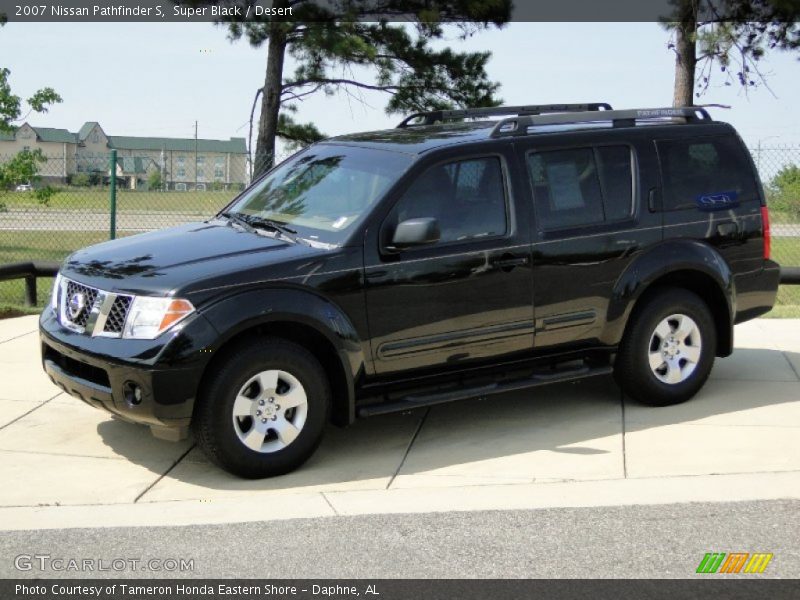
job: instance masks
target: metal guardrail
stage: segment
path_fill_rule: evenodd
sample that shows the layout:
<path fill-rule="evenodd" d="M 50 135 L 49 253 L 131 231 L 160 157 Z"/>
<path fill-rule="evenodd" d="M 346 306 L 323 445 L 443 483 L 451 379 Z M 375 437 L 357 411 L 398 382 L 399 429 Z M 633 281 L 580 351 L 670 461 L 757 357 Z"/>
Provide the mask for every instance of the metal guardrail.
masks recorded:
<path fill-rule="evenodd" d="M 783 285 L 800 285 L 800 267 L 781 267 L 780 276 L 780 283 Z"/>
<path fill-rule="evenodd" d="M 60 267 L 60 263 L 53 261 L 27 261 L 0 265 L 0 281 L 19 279 L 25 279 L 25 306 L 36 306 L 37 302 L 37 278 L 42 277 L 55 277 Z"/>

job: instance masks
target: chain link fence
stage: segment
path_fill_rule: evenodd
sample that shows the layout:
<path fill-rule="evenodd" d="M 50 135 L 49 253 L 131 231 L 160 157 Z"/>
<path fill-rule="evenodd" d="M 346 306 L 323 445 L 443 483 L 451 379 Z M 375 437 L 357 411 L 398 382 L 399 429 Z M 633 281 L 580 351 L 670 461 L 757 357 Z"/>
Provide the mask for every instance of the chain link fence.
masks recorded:
<path fill-rule="evenodd" d="M 17 154 L 0 157 L 0 264 L 37 260 L 59 261 L 76 249 L 109 239 L 113 229 L 118 237 L 205 219 L 216 213 L 249 184 L 254 170 L 246 155 L 200 154 L 190 152 L 174 155 L 117 155 L 113 176 L 116 180 L 116 213 L 112 222 L 110 195 L 112 160 L 109 154 L 76 157 L 39 155 L 24 149 Z M 750 148 L 766 189 L 772 224 L 773 258 L 785 266 L 800 266 L 800 147 L 760 147 Z M 776 314 L 800 317 L 800 286 L 781 286 Z M 25 296 L 24 281 L 0 281 L 0 306 L 22 306 Z M 44 278 L 38 285 L 38 304 L 45 302 L 51 282 Z"/>

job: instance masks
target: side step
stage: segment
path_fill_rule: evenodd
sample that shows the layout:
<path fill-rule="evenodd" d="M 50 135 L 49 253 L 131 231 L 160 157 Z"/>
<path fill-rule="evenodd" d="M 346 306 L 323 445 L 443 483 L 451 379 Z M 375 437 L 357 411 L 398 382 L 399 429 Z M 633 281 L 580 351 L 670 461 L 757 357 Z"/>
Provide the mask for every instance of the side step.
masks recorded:
<path fill-rule="evenodd" d="M 525 389 L 554 383 L 571 381 L 591 377 L 611 374 L 614 367 L 605 365 L 592 367 L 586 366 L 574 369 L 535 374 L 531 377 L 470 387 L 465 387 L 444 392 L 425 394 L 413 394 L 394 401 L 371 404 L 359 408 L 357 413 L 360 418 L 410 410 L 416 408 Z"/>

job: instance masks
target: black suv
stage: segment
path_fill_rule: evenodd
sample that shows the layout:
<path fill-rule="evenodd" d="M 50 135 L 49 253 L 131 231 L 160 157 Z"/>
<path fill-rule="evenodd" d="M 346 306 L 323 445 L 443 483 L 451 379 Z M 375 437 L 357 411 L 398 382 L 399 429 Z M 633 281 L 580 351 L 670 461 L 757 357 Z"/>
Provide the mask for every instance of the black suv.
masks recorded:
<path fill-rule="evenodd" d="M 56 384 L 85 402 L 133 422 L 147 424 L 158 438 L 182 439 L 192 427 L 199 444 L 213 462 L 240 476 L 256 478 L 289 472 L 314 452 L 329 421 L 343 426 L 363 417 L 613 372 L 624 391 L 643 403 L 660 406 L 686 401 L 704 385 L 716 356 L 728 356 L 733 349 L 733 325 L 769 311 L 778 289 L 779 266 L 769 259 L 770 236 L 763 190 L 747 150 L 731 125 L 713 121 L 703 108 L 616 110 L 601 103 L 430 112 L 409 117 L 397 129 L 338 137 L 310 146 L 267 173 L 211 220 L 110 241 L 78 251 L 66 259 L 40 323 L 43 367 Z"/>

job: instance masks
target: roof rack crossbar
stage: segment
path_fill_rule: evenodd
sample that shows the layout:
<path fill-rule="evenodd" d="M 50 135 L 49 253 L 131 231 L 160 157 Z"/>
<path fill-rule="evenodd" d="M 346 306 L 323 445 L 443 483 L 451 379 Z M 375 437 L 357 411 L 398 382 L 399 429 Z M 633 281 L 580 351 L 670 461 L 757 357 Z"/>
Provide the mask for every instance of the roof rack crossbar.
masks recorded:
<path fill-rule="evenodd" d="M 416 119 L 424 119 L 419 125 L 430 125 L 448 120 L 468 118 L 515 115 L 520 116 L 528 116 L 554 113 L 600 111 L 612 111 L 611 105 L 604 102 L 595 103 L 535 105 L 517 106 L 483 107 L 479 108 L 443 110 L 416 113 L 406 117 L 396 128 L 405 128 L 410 126 L 412 121 Z"/>
<path fill-rule="evenodd" d="M 525 135 L 530 127 L 549 125 L 601 122 L 611 122 L 613 126 L 632 126 L 638 121 L 659 120 L 681 118 L 687 123 L 705 123 L 713 120 L 706 110 L 701 107 L 668 107 L 664 108 L 634 109 L 597 111 L 587 111 L 575 113 L 548 114 L 542 115 L 523 115 L 504 119 L 498 122 L 491 132 L 490 137 L 498 137 L 510 135 Z"/>

